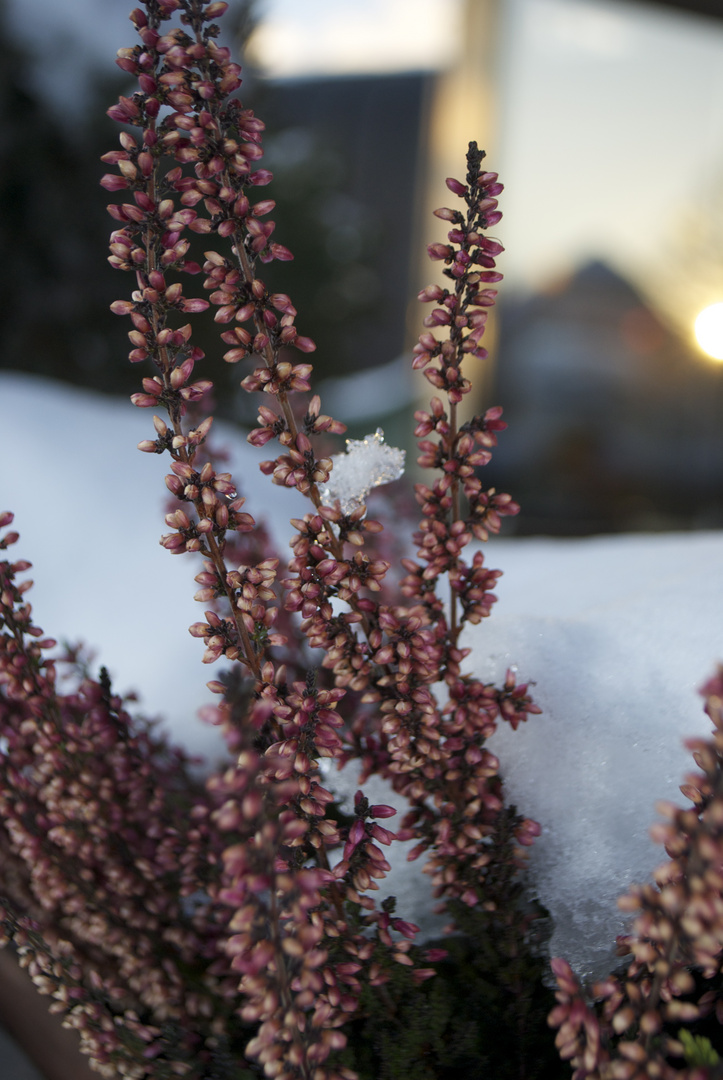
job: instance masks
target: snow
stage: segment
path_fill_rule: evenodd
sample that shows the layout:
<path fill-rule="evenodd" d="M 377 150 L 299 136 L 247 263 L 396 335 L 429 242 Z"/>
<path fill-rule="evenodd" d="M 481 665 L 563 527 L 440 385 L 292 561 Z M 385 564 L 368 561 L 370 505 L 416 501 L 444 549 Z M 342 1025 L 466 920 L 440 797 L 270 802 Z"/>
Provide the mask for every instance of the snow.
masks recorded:
<path fill-rule="evenodd" d="M 332 505 L 338 500 L 343 513 L 350 514 L 364 503 L 371 490 L 400 478 L 404 474 L 405 451 L 385 444 L 383 429 L 377 428 L 375 433 L 367 434 L 361 440 L 347 439 L 345 453 L 332 455 L 333 468 L 328 483 L 320 489 L 321 498 L 328 505 Z"/>
<path fill-rule="evenodd" d="M 507 666 L 517 665 L 520 680 L 534 679 L 534 696 L 544 711 L 516 732 L 501 730 L 491 741 L 518 809 L 542 822 L 543 833 L 531 852 L 531 873 L 535 888 L 556 922 L 551 953 L 566 956 L 581 975 L 602 974 L 609 966 L 612 938 L 624 928 L 614 900 L 631 882 L 643 880 L 664 855 L 646 836 L 658 798 L 683 798 L 676 789 L 692 765 L 681 739 L 710 730 L 696 691 L 723 656 L 723 532 L 594 538 L 585 540 L 493 539 L 486 547 L 488 566 L 505 570 L 492 616 L 469 634 L 470 666 L 486 680 L 501 679 Z M 212 698 L 203 684 L 217 672 L 200 666 L 200 645 L 185 630 L 200 614 L 192 598 L 197 564 L 162 550 L 165 460 L 134 450 L 152 431 L 150 413 L 125 403 L 20 374 L 0 373 L 0 414 L 4 459 L 0 491 L 0 509 L 13 509 L 21 539 L 14 552 L 33 561 L 36 587 L 30 594 L 37 622 L 52 636 L 91 643 L 121 689 L 138 688 L 145 713 L 167 715 L 173 736 L 211 759 L 221 751 L 214 731 L 195 720 L 196 710 Z M 232 449 L 231 469 L 248 498 L 247 511 L 263 513 L 282 553 L 289 538 L 288 518 L 306 512 L 300 496 L 272 485 L 254 465 L 269 452 L 252 450 L 240 435 L 219 425 L 218 437 Z M 399 914 L 433 928 L 422 914 L 430 905 L 419 863 L 410 866 L 398 859 L 388 889 L 397 895 Z M 375 801 L 391 801 L 379 788 L 369 792 Z M 354 790 L 353 775 L 342 779 L 345 790 Z"/>
<path fill-rule="evenodd" d="M 712 533 L 639 535 L 569 541 L 534 540 L 494 541 L 488 545 L 488 565 L 505 570 L 492 616 L 473 636 L 472 666 L 485 680 L 500 679 L 509 664 L 517 664 L 520 679 L 535 679 L 534 696 L 544 711 L 516 732 L 501 728 L 489 744 L 500 758 L 509 793 L 521 811 L 542 823 L 543 833 L 530 855 L 535 885 L 556 921 L 551 954 L 565 956 L 581 974 L 600 976 L 609 968 L 610 942 L 626 927 L 614 901 L 633 882 L 642 881 L 666 856 L 648 837 L 656 800 L 666 798 L 687 806 L 677 788 L 694 765 L 682 739 L 711 731 L 697 691 L 723 657 L 723 533 Z"/>

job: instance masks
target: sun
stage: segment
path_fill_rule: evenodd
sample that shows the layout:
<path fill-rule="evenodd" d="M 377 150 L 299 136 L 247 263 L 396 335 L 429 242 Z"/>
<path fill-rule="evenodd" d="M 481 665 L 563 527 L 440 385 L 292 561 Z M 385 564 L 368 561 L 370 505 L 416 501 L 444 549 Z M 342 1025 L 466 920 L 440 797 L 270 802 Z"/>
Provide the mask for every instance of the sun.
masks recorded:
<path fill-rule="evenodd" d="M 716 360 L 723 361 L 723 302 L 717 302 L 703 309 L 698 315 L 695 321 L 694 328 L 696 340 L 703 351 Z"/>

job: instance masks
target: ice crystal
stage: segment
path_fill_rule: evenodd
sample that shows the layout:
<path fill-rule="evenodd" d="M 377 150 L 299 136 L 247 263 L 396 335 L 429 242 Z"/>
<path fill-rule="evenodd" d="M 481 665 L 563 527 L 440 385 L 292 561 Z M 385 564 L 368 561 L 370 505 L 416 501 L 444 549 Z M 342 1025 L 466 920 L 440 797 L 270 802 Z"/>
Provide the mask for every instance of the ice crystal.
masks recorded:
<path fill-rule="evenodd" d="M 343 513 L 349 514 L 364 502 L 371 489 L 398 479 L 404 472 L 405 451 L 385 444 L 383 430 L 378 427 L 375 433 L 366 435 L 362 440 L 346 439 L 347 451 L 333 456 L 333 468 L 328 484 L 321 488 L 321 497 L 325 504 L 332 505 L 338 500 Z"/>

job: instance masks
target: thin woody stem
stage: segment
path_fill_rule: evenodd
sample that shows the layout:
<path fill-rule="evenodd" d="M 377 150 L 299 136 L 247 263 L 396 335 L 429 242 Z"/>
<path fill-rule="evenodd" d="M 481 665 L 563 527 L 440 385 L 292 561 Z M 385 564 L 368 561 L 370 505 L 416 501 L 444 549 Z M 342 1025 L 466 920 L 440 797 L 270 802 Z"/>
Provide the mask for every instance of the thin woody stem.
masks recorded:
<path fill-rule="evenodd" d="M 457 591 L 450 578 L 450 635 L 452 646 L 456 647 L 459 631 L 457 606 L 458 602 Z M 449 437 L 449 449 L 450 457 L 453 453 L 457 439 L 457 406 L 455 402 L 450 402 L 449 411 L 450 430 Z M 460 520 L 460 502 L 459 479 L 455 476 L 452 481 L 451 490 L 452 499 L 451 520 L 453 524 Z"/>

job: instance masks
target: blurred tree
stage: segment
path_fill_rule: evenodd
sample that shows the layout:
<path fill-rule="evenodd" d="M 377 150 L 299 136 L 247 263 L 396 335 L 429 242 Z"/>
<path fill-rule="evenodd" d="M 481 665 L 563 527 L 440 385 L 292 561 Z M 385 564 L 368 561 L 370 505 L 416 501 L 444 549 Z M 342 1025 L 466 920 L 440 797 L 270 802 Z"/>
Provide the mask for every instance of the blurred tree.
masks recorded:
<path fill-rule="evenodd" d="M 113 354 L 122 355 L 126 334 L 107 309 L 117 290 L 113 274 L 98 255 L 107 226 L 104 193 L 98 189 L 99 156 L 112 137 L 110 120 L 70 131 L 29 85 L 30 58 L 8 35 L 3 4 L 0 8 L 0 288 L 4 299 L 0 316 L 0 365 L 88 385 L 111 392 L 119 392 L 132 384 L 118 365 L 107 363 Z M 111 100 L 123 83 L 120 75 L 95 91 Z M 97 99 L 88 104 L 98 113 Z"/>
<path fill-rule="evenodd" d="M 262 193 L 276 201 L 277 238 L 296 256 L 294 264 L 273 263 L 266 271 L 271 289 L 288 292 L 299 311 L 299 328 L 318 343 L 314 362 L 320 377 L 384 363 L 402 352 L 408 289 L 408 252 L 414 203 L 408 194 L 413 188 L 426 79 L 422 76 L 303 80 L 301 84 L 267 83 L 245 65 L 242 99 L 262 116 L 268 125 L 265 164 L 275 172 L 273 184 Z M 4 301 L 0 319 L 0 368 L 36 373 L 111 394 L 126 394 L 134 390 L 138 375 L 123 359 L 127 350 L 126 328 L 108 310 L 118 291 L 117 276 L 105 261 L 105 239 L 113 226 L 104 208 L 110 199 L 98 182 L 105 169 L 98 158 L 117 144 L 117 131 L 104 111 L 127 87 L 123 73 L 92 80 L 83 109 L 70 118 L 55 115 L 54 105 L 31 87 L 32 57 L 10 37 L 0 0 L 0 280 Z M 247 396 L 233 390 L 246 370 L 228 369 L 222 358 L 210 311 L 197 341 L 206 352 L 205 372 L 217 384 L 217 414 L 243 421 Z M 257 22 L 258 0 L 238 0 L 233 13 L 231 47 L 239 54 Z M 204 237 L 198 237 L 189 257 L 203 261 Z M 200 277 L 188 281 L 188 295 L 203 295 Z"/>

